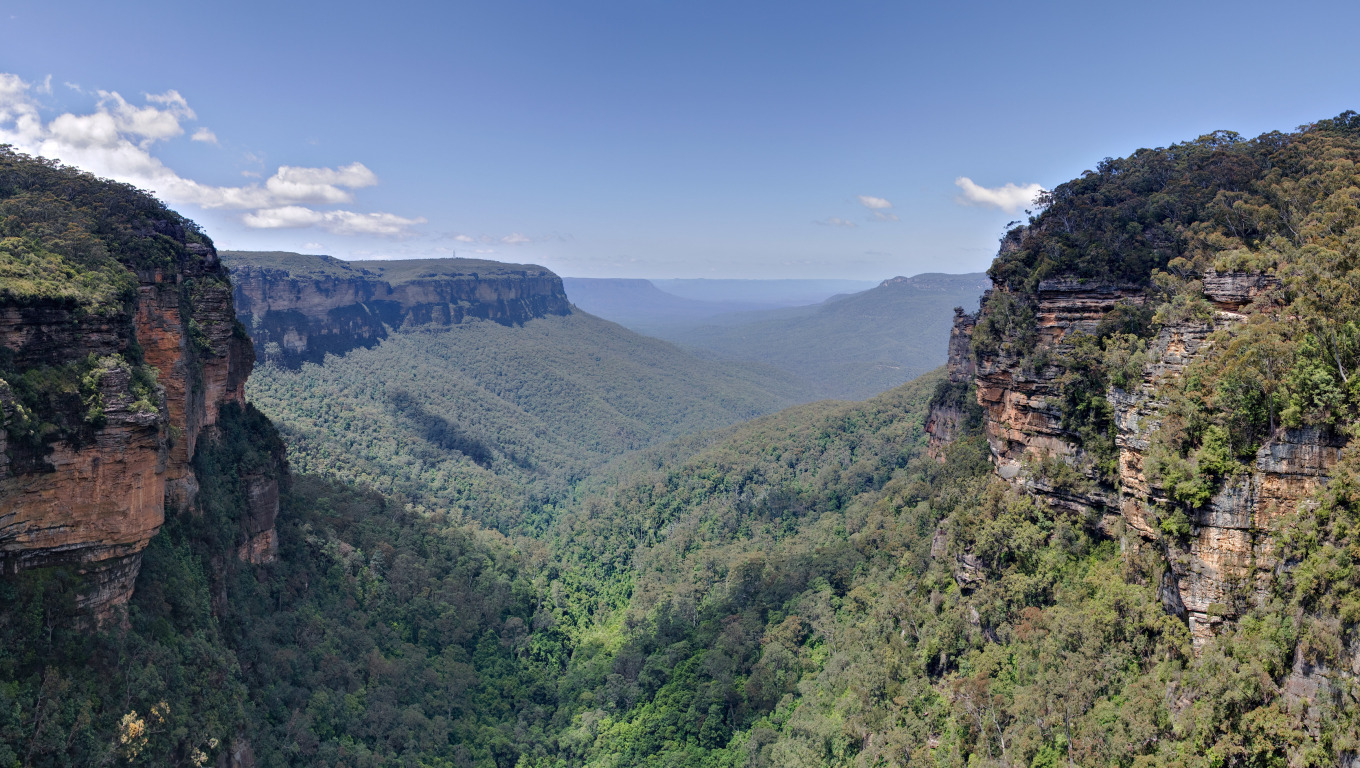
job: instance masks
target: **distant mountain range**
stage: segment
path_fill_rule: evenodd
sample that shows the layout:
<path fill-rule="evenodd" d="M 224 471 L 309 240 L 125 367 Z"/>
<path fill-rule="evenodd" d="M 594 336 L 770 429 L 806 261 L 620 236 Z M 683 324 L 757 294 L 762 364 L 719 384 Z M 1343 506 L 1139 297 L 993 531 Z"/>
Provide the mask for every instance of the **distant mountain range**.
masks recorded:
<path fill-rule="evenodd" d="M 581 309 L 643 333 L 650 333 L 672 326 L 693 324 L 724 314 L 816 304 L 838 294 L 852 293 L 874 287 L 874 281 L 780 279 L 663 279 L 585 278 L 563 277 L 563 284 L 570 300 Z"/>
<path fill-rule="evenodd" d="M 956 275 L 932 273 L 908 277 L 895 277 L 877 284 L 834 280 L 639 280 L 563 278 L 568 298 L 580 308 L 633 329 L 719 359 L 763 363 L 783 370 L 801 379 L 809 396 L 860 400 L 899 385 L 945 362 L 952 307 L 976 310 L 979 295 L 991 285 L 983 273 Z"/>

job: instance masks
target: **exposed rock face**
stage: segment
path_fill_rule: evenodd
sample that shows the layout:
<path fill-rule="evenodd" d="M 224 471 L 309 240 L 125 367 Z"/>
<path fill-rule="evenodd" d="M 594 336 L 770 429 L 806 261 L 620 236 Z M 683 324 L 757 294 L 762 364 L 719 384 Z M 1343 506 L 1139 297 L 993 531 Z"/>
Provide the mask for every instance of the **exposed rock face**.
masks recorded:
<path fill-rule="evenodd" d="M 971 346 L 971 335 L 977 316 L 969 314 L 961 307 L 956 307 L 949 339 L 947 367 L 951 389 L 966 388 L 972 381 L 976 373 Z M 965 417 L 961 404 L 951 401 L 932 403 L 925 429 L 929 436 L 927 449 L 930 456 L 941 462 L 945 461 L 944 448 L 958 433 Z"/>
<path fill-rule="evenodd" d="M 1204 294 L 1213 302 L 1220 311 L 1237 312 L 1261 295 L 1279 286 L 1279 279 L 1270 275 L 1255 273 L 1219 273 L 1211 270 L 1203 279 Z"/>
<path fill-rule="evenodd" d="M 1249 304 L 1279 284 L 1277 279 L 1264 275 L 1210 273 L 1204 281 L 1204 293 L 1218 311 L 1211 322 L 1191 321 L 1164 327 L 1150 344 L 1141 382 L 1129 391 L 1113 388 L 1107 393 L 1117 431 L 1118 477 L 1115 483 L 1097 474 L 1074 434 L 1063 427 L 1057 382 L 1060 371 L 1041 354 L 976 354 L 974 373 L 978 401 L 985 409 L 984 429 L 999 476 L 1058 507 L 1101 516 L 1107 529 L 1120 519 L 1148 545 L 1162 547 L 1169 565 L 1162 587 L 1167 607 L 1187 620 L 1197 645 L 1211 639 L 1217 627 L 1265 595 L 1275 562 L 1270 543 L 1270 525 L 1281 515 L 1297 509 L 1326 478 L 1346 441 L 1318 429 L 1282 430 L 1257 453 L 1252 472 L 1229 480 L 1204 508 L 1188 510 L 1192 535 L 1183 543 L 1162 535 L 1157 520 L 1176 506 L 1166 490 L 1151 483 L 1144 469 L 1144 460 L 1166 404 L 1158 398 L 1158 385 L 1181 375 L 1189 363 L 1205 350 L 1215 329 L 1240 321 Z M 1102 317 L 1119 303 L 1141 304 L 1145 298 L 1139 288 L 1062 279 L 1043 281 L 1038 292 L 1036 350 L 1059 354 L 1073 331 L 1093 331 Z M 1058 457 L 1079 473 L 1081 481 L 1055 484 L 1034 470 L 1039 461 Z M 968 376 L 970 364 L 953 350 L 964 343 L 951 337 L 950 378 Z M 955 337 L 970 336 L 978 319 L 956 316 Z"/>
<path fill-rule="evenodd" d="M 1027 362 L 1031 348 L 1020 352 L 977 355 L 975 377 L 978 401 L 986 411 L 983 428 L 1001 476 L 1026 487 L 1061 507 L 1083 506 L 1098 509 L 1111 505 L 1110 490 L 1095 473 L 1094 462 L 1087 456 L 1069 430 L 1063 426 L 1058 387 L 1059 367 L 1039 357 L 1039 363 Z M 1038 335 L 1033 348 L 1059 352 L 1071 346 L 1069 337 L 1076 332 L 1092 333 L 1105 315 L 1121 304 L 1141 305 L 1146 297 L 1140 286 L 1114 285 L 1070 279 L 1053 279 L 1040 283 L 1036 311 Z M 1068 484 L 1059 489 L 1022 470 L 1025 459 L 1061 458 L 1087 476 L 1089 482 L 1078 488 Z"/>
<path fill-rule="evenodd" d="M 327 353 L 341 354 L 357 347 L 369 347 L 386 337 L 389 328 L 425 325 L 453 325 L 475 318 L 515 325 L 537 317 L 568 314 L 571 310 L 560 277 L 541 267 L 456 259 L 372 262 L 345 262 L 334 259 L 281 254 L 291 260 L 260 258 L 266 254 L 229 252 L 226 256 L 233 269 L 236 307 L 249 327 L 259 358 L 294 367 L 305 361 L 320 362 Z"/>
<path fill-rule="evenodd" d="M 58 304 L 0 309 L 0 341 L 20 372 L 38 366 L 59 366 L 95 357 L 141 359 L 157 371 L 155 402 L 138 401 L 133 376 L 125 364 L 110 362 L 96 372 L 103 415 L 79 433 L 29 446 L 15 445 L 0 431 L 0 446 L 6 458 L 0 466 L 0 561 L 5 572 L 54 565 L 77 565 L 87 576 L 88 590 L 79 600 L 101 622 L 130 597 L 140 565 L 140 554 L 166 518 L 167 503 L 172 511 L 187 509 L 198 487 L 189 463 L 202 432 L 214 424 L 224 403 L 244 404 L 244 383 L 254 362 L 249 340 L 236 325 L 227 275 L 210 246 L 187 244 L 172 266 L 139 273 L 136 297 L 121 314 L 95 317 Z M 0 395 L 7 417 L 14 417 L 15 401 Z"/>
<path fill-rule="evenodd" d="M 278 545 L 274 523 L 279 511 L 279 483 L 276 477 L 263 474 L 254 474 L 243 478 L 247 499 L 247 506 L 244 524 L 246 540 L 238 550 L 237 556 L 241 560 L 257 564 L 271 562 L 276 558 Z"/>

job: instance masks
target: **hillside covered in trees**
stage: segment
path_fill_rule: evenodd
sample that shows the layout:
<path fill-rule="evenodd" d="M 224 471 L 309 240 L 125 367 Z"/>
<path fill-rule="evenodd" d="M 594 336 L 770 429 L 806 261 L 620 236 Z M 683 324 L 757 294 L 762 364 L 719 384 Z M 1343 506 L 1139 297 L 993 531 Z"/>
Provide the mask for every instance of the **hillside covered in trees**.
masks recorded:
<path fill-rule="evenodd" d="M 453 510 L 507 531 L 524 524 L 540 527 L 551 519 L 553 506 L 569 495 L 569 487 L 614 457 L 690 433 L 721 427 L 803 400 L 793 377 L 772 369 L 702 360 L 666 344 L 579 311 L 566 316 L 536 318 L 516 327 L 487 322 L 396 332 L 379 345 L 292 370 L 265 364 L 249 382 L 249 398 L 274 419 L 289 442 L 295 469 L 399 495 L 427 508 Z"/>
<path fill-rule="evenodd" d="M 82 578 L 75 568 L 30 568 L 0 581 L 0 763 L 27 765 L 191 765 L 248 754 L 255 765 L 608 766 L 1336 766 L 1357 760 L 1360 483 L 1348 443 L 1357 422 L 1360 300 L 1360 117 L 1350 113 L 1291 132 L 1246 139 L 1225 132 L 1112 160 L 1049 193 L 1041 212 L 1005 237 L 991 274 L 997 284 L 945 372 L 936 371 L 862 403 L 810 403 L 669 442 L 590 432 L 588 411 L 564 428 L 585 445 L 615 446 L 578 472 L 552 453 L 516 454 L 510 415 L 487 434 L 489 463 L 557 474 L 552 504 L 488 506 L 485 497 L 439 487 L 426 505 L 411 495 L 430 480 L 395 448 L 366 477 L 303 465 L 358 439 L 353 424 L 403 418 L 411 409 L 343 417 L 348 387 L 406 386 L 414 404 L 450 385 L 382 353 L 395 342 L 429 344 L 429 358 L 463 359 L 478 347 L 437 347 L 455 335 L 404 334 L 346 356 L 356 371 L 343 383 L 313 365 L 252 379 L 253 398 L 315 418 L 280 500 L 277 561 L 258 565 L 230 556 L 250 470 L 280 448 L 274 426 L 253 408 L 230 409 L 194 464 L 202 483 L 196 513 L 170 517 L 149 548 L 124 625 L 89 632 L 73 606 Z M 1167 576 L 1204 555 L 1200 534 L 1227 525 L 1216 499 L 1249 479 L 1289 429 L 1306 431 L 1338 456 L 1292 507 L 1260 505 L 1252 559 L 1274 558 L 1212 608 L 1212 632 L 1197 634 L 1177 606 Z M 591 365 L 569 346 L 541 367 L 509 358 L 491 380 L 526 413 L 595 396 L 615 409 L 629 400 L 565 372 Z M 996 418 L 1002 411 L 982 383 L 1041 381 L 1046 402 L 1010 400 L 1052 419 L 1046 451 L 1010 458 L 1040 439 Z M 1043 311 L 1058 279 L 1120 297 L 1060 339 Z M 1116 419 L 1130 391 L 1147 396 L 1142 472 L 1127 469 L 1128 428 Z M 1251 277 L 1252 293 L 1219 307 L 1206 283 L 1225 273 Z M 1203 330 L 1170 366 L 1162 333 L 1192 325 Z M 1138 518 L 1116 502 L 1137 481 L 1151 489 Z M 567 322 L 602 322 L 568 315 L 539 326 L 545 350 Z M 516 327 L 473 323 L 484 345 Z M 431 437 L 420 450 L 466 452 Z M 642 435 L 666 427 L 637 418 Z"/>

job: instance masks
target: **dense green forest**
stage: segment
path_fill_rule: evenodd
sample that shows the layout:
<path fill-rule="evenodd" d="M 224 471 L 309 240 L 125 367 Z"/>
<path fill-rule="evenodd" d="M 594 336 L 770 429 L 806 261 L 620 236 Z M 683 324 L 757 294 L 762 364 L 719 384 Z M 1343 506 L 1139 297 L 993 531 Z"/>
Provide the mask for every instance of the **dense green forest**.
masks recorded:
<path fill-rule="evenodd" d="M 296 413 L 278 430 L 255 408 L 229 409 L 194 461 L 202 486 L 194 513 L 170 518 L 147 552 L 126 625 L 91 632 L 72 610 L 81 579 L 72 569 L 32 569 L 0 580 L 0 765 L 199 765 L 247 752 L 257 765 L 558 766 L 1332 766 L 1353 762 L 1360 747 L 1354 625 L 1360 618 L 1360 461 L 1348 451 L 1316 497 L 1263 534 L 1280 558 L 1262 598 L 1197 650 L 1186 625 L 1162 604 L 1164 557 L 1186 534 L 1192 512 L 1278 429 L 1307 425 L 1353 435 L 1360 398 L 1360 117 L 1350 113 L 1296 131 L 1248 140 L 1225 132 L 1111 161 L 1048 194 L 1043 211 L 1005 237 L 991 276 L 1009 289 L 989 296 L 973 342 L 977 352 L 1058 369 L 1068 428 L 1096 460 L 1108 460 L 1113 443 L 1108 387 L 1128 386 L 1157 330 L 1214 313 L 1200 290 L 1209 269 L 1257 271 L 1280 282 L 1213 337 L 1211 347 L 1161 392 L 1168 414 L 1149 449 L 1149 471 L 1173 496 L 1155 546 L 1132 546 L 1139 534 L 1072 508 L 1052 508 L 994 475 L 973 388 L 934 372 L 864 402 L 803 404 L 716 431 L 682 434 L 764 411 L 764 400 L 740 396 L 700 411 L 665 409 L 665 388 L 623 390 L 634 348 L 603 355 L 568 341 L 568 323 L 603 323 L 582 314 L 507 327 L 473 323 L 454 333 L 405 333 L 321 367 L 260 371 L 251 391 L 263 411 Z M 1146 290 L 1146 307 L 1121 306 L 1055 358 L 1036 359 L 1034 298 L 1044 277 L 1108 275 Z M 234 559 L 245 474 L 278 451 L 292 443 L 295 475 L 282 495 L 278 562 L 257 567 Z M 925 453 L 924 425 L 933 403 L 958 409 L 959 431 L 939 461 Z M 1335 688 L 1301 698 L 1287 691 L 1293 670 L 1331 670 Z M 738 382 L 686 368 L 696 389 Z M 536 339 L 510 356 L 506 333 Z M 627 429 L 599 431 L 599 412 Z"/>
<path fill-rule="evenodd" d="M 294 371 L 271 365 L 259 367 L 249 382 L 249 397 L 278 424 L 288 440 L 295 469 L 402 495 L 427 508 L 454 511 L 508 531 L 522 525 L 542 527 L 571 485 L 615 456 L 687 434 L 728 425 L 796 403 L 801 393 L 791 376 L 772 369 L 706 361 L 579 311 L 565 317 L 542 317 L 512 328 L 488 321 L 396 333 L 379 345 Z"/>

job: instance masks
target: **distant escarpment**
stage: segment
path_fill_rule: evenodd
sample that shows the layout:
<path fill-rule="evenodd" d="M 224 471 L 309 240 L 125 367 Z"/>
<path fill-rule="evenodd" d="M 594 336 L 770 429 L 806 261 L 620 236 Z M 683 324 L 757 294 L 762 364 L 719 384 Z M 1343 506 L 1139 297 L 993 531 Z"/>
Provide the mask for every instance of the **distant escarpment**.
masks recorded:
<path fill-rule="evenodd" d="M 235 303 L 256 345 L 257 358 L 289 367 L 323 360 L 326 354 L 341 354 L 358 347 L 370 347 L 387 336 L 389 329 L 430 325 L 455 325 L 470 319 L 482 319 L 513 326 L 538 317 L 569 314 L 571 309 L 560 278 L 543 267 L 466 259 L 439 259 L 346 262 L 330 257 L 277 252 L 224 251 L 222 255 L 231 270 L 235 288 Z"/>
<path fill-rule="evenodd" d="M 1238 618 L 1282 603 L 1296 613 L 1295 678 L 1285 689 L 1332 691 L 1360 665 L 1360 639 L 1345 628 L 1353 590 L 1347 572 L 1333 570 L 1328 553 L 1351 545 L 1350 522 L 1358 508 L 1346 448 L 1360 418 L 1360 347 L 1357 248 L 1360 238 L 1360 210 L 1355 201 L 1353 168 L 1360 159 L 1360 119 L 1350 113 L 1288 135 L 1274 133 L 1249 141 L 1226 132 L 1112 161 L 1044 195 L 1041 213 L 1004 237 L 979 314 L 957 314 L 949 354 L 952 396 L 937 396 L 930 422 L 932 454 L 940 457 L 963 415 L 961 390 L 977 405 L 998 476 L 1105 535 L 1121 539 L 1132 569 L 1159 587 L 1166 609 L 1186 622 L 1198 649 L 1236 628 Z M 1328 486 L 1343 470 L 1349 480 Z"/>
<path fill-rule="evenodd" d="M 67 566 L 86 576 L 78 604 L 99 621 L 109 617 L 131 594 L 144 550 L 169 513 L 190 513 L 199 488 L 191 460 L 225 407 L 245 407 L 244 384 L 254 362 L 250 341 L 234 315 L 229 277 L 210 241 L 191 223 L 133 187 L 100 180 L 70 168 L 0 149 L 0 415 L 0 566 L 7 575 L 36 567 Z M 241 541 L 252 560 L 268 559 L 274 506 L 270 492 L 282 472 L 282 456 L 254 479 L 255 531 Z"/>

